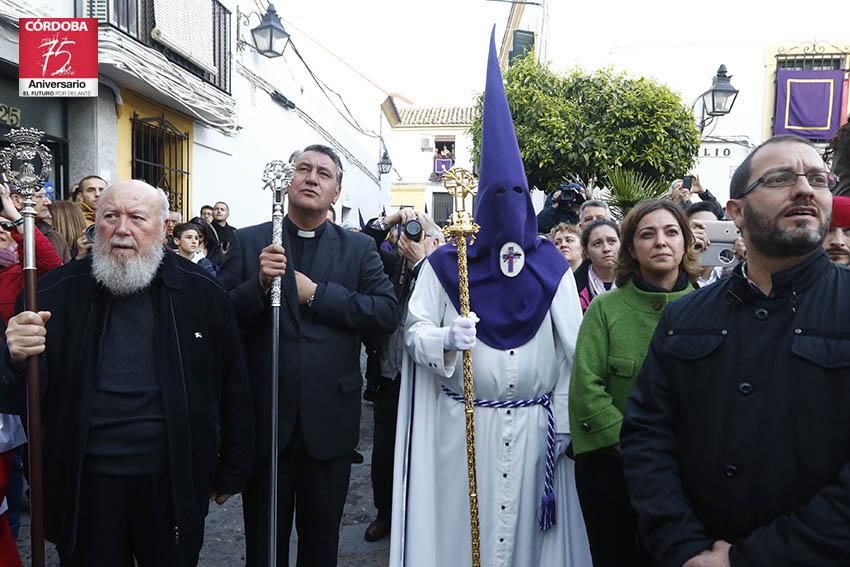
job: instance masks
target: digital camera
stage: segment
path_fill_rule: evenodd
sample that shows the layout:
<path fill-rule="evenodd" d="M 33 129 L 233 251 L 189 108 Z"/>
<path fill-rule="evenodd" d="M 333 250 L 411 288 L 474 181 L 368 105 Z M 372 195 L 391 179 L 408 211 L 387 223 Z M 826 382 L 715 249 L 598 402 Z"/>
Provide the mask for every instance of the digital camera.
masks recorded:
<path fill-rule="evenodd" d="M 583 194 L 583 187 L 576 183 L 566 182 L 560 184 L 557 190 L 561 192 L 557 200 L 559 206 L 571 207 L 575 205 L 581 205 L 586 200 Z"/>
<path fill-rule="evenodd" d="M 421 222 L 415 219 L 411 219 L 406 223 L 404 224 L 403 229 L 405 236 L 410 240 L 414 242 L 418 242 L 422 239 L 423 228 Z"/>

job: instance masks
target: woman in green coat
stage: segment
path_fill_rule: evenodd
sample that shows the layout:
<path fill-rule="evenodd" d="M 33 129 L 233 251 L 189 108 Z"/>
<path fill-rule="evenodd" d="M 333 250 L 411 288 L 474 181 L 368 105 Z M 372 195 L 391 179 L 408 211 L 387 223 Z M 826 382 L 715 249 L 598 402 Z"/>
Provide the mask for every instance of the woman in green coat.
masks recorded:
<path fill-rule="evenodd" d="M 583 320 L 578 337 L 569 394 L 570 427 L 576 464 L 576 484 L 595 567 L 650 566 L 649 558 L 639 541 L 636 515 L 630 507 L 619 446 L 623 407 L 644 360 L 652 336 L 665 306 L 693 290 L 693 281 L 700 271 L 692 233 L 682 209 L 670 200 L 649 200 L 639 204 L 628 213 L 621 224 L 621 241 L 615 275 L 617 289 L 596 298 L 591 302 Z"/>

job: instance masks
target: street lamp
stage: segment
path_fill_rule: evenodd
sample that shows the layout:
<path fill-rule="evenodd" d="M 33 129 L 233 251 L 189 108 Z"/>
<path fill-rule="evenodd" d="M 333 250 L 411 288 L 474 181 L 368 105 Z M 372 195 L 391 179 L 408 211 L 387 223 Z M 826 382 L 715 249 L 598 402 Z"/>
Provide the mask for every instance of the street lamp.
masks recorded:
<path fill-rule="evenodd" d="M 712 122 L 714 118 L 726 115 L 731 111 L 739 91 L 731 85 L 731 77 L 727 75 L 727 69 L 725 65 L 721 64 L 712 82 L 712 87 L 701 95 L 695 104 L 701 99 L 702 103 L 701 118 L 698 126 L 701 134 L 706 126 Z"/>
<path fill-rule="evenodd" d="M 284 28 L 273 5 L 270 2 L 266 12 L 261 18 L 257 12 L 241 13 L 237 7 L 237 44 L 241 50 L 246 45 L 250 45 L 259 53 L 268 58 L 280 57 L 289 41 L 289 35 Z M 241 39 L 241 25 L 249 26 L 251 15 L 257 15 L 261 23 L 251 30 L 253 45 Z"/>
<path fill-rule="evenodd" d="M 378 163 L 378 169 L 380 174 L 384 175 L 388 174 L 391 170 L 392 166 L 392 162 L 390 158 L 386 149 L 384 149 L 383 154 L 381 158 Z"/>

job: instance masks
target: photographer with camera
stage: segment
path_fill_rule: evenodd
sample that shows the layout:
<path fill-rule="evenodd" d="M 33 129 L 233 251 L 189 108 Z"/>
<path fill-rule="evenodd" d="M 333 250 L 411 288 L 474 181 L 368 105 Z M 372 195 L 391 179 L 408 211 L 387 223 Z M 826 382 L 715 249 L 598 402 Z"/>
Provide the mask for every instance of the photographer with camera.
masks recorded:
<path fill-rule="evenodd" d="M 549 232 L 560 223 L 575 225 L 579 224 L 580 219 L 579 214 L 580 207 L 586 199 L 584 194 L 585 188 L 580 184 L 573 182 L 564 182 L 559 185 L 557 190 L 548 195 L 543 210 L 537 215 L 538 233 L 545 234 Z"/>
<path fill-rule="evenodd" d="M 377 518 L 369 525 L 364 535 L 366 541 L 376 541 L 388 536 L 391 522 L 395 436 L 399 399 L 401 364 L 404 346 L 404 322 L 406 318 L 408 302 L 424 259 L 443 243 L 443 234 L 433 221 L 425 214 L 418 214 L 411 208 L 404 208 L 382 219 L 375 219 L 367 223 L 362 232 L 374 238 L 383 262 L 385 272 L 390 278 L 402 311 L 401 323 L 395 331 L 387 335 L 367 335 L 364 339 L 369 357 L 367 361 L 367 389 L 364 397 L 374 403 L 374 443 L 371 474 Z M 397 251 L 382 250 L 380 245 L 392 231 L 397 231 Z"/>

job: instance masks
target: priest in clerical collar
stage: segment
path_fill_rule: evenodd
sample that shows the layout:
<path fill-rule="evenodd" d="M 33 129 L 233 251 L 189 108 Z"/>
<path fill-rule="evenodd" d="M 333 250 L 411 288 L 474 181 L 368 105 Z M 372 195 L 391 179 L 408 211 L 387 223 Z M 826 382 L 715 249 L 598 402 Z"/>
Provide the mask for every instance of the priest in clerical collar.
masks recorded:
<path fill-rule="evenodd" d="M 268 566 L 268 537 L 277 537 L 279 565 L 286 565 L 296 501 L 298 510 L 298 540 L 299 561 L 312 565 L 336 566 L 339 529 L 349 481 L 352 454 L 359 436 L 361 378 L 359 362 L 361 336 L 366 333 L 389 333 L 399 325 L 399 306 L 372 239 L 327 221 L 328 210 L 340 197 L 343 167 L 335 151 L 327 146 L 311 145 L 294 157 L 295 173 L 287 192 L 288 208 L 284 222 L 283 247 L 272 244 L 272 222 L 237 230 L 218 278 L 228 292 L 239 319 L 248 370 L 251 379 L 257 425 L 257 461 L 243 500 L 246 537 L 246 566 Z M 279 375 L 272 378 L 272 310 L 269 300 L 270 285 L 275 276 L 282 276 L 282 304 L 280 308 L 280 336 Z M 279 451 L 277 534 L 269 534 L 270 451 Z M 279 381 L 279 446 L 271 447 L 271 379 Z"/>

